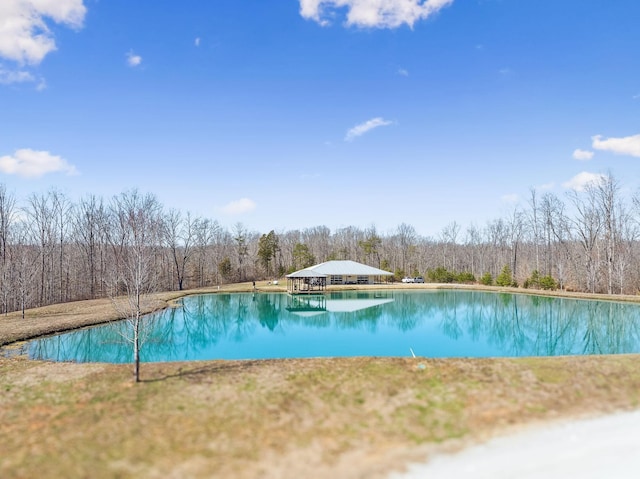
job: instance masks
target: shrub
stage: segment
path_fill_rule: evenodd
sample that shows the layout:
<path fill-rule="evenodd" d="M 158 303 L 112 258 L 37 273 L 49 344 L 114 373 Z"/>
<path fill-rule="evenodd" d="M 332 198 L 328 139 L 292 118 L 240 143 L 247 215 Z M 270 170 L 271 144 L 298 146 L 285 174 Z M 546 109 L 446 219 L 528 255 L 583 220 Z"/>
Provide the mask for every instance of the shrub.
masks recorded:
<path fill-rule="evenodd" d="M 406 276 L 404 270 L 398 268 L 398 269 L 395 270 L 393 278 L 394 281 L 400 281 Z"/>
<path fill-rule="evenodd" d="M 480 282 L 482 285 L 489 286 L 493 285 L 493 278 L 491 274 L 492 273 L 487 272 L 481 277 Z"/>
<path fill-rule="evenodd" d="M 541 288 L 541 279 L 539 271 L 537 269 L 532 271 L 531 276 L 525 280 L 524 285 L 525 288 Z"/>
<path fill-rule="evenodd" d="M 473 283 L 477 282 L 475 277 L 472 273 L 468 272 L 462 272 L 457 275 L 456 281 L 460 283 Z"/>
<path fill-rule="evenodd" d="M 534 270 L 529 278 L 525 281 L 524 286 L 526 288 L 535 288 L 547 290 L 553 290 L 557 288 L 557 284 L 555 280 L 549 275 L 541 277 L 538 270 Z"/>
<path fill-rule="evenodd" d="M 500 273 L 496 279 L 496 285 L 504 287 L 513 286 L 517 286 L 517 283 L 513 279 L 511 270 L 509 265 L 505 265 Z"/>
<path fill-rule="evenodd" d="M 444 267 L 438 267 L 434 270 L 427 270 L 427 277 L 430 282 L 441 283 L 451 283 L 455 281 L 456 277 L 454 273 L 450 272 Z"/>
<path fill-rule="evenodd" d="M 547 276 L 541 277 L 539 283 L 541 288 L 545 290 L 553 290 L 557 289 L 557 283 L 554 279 L 554 278 L 549 275 L 545 275 Z"/>

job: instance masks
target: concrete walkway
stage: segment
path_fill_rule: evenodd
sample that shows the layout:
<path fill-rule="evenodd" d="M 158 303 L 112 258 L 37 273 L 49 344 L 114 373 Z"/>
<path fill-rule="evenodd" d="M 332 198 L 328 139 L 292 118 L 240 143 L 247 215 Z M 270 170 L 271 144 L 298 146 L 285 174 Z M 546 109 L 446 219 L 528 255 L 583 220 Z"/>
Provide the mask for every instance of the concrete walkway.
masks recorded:
<path fill-rule="evenodd" d="M 640 410 L 591 419 L 557 423 L 544 427 L 537 427 L 512 435 L 493 439 L 484 444 L 470 447 L 455 454 L 434 456 L 428 463 L 411 465 L 406 473 L 391 474 L 390 479 L 457 479 L 462 478 L 485 479 L 526 479 L 533 478 L 556 479 L 576 478 L 585 479 L 597 478 L 636 479 L 640 477 Z"/>

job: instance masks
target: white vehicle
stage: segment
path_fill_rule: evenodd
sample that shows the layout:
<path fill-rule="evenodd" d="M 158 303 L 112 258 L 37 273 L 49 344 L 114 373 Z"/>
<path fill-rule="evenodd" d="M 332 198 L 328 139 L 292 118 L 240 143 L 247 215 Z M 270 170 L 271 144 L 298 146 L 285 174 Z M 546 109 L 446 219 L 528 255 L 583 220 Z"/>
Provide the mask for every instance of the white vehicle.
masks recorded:
<path fill-rule="evenodd" d="M 410 277 L 405 277 L 401 280 L 403 284 L 404 283 L 412 283 L 414 282 L 414 278 Z"/>

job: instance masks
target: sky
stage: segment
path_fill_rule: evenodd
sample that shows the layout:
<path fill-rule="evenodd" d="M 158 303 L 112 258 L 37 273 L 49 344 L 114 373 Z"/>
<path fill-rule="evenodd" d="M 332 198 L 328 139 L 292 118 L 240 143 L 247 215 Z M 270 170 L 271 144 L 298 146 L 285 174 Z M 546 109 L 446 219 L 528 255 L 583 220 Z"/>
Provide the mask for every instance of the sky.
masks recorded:
<path fill-rule="evenodd" d="M 239 222 L 255 232 L 284 231 L 324 225 L 332 229 L 375 226 L 382 233 L 393 232 L 402 222 L 413 226 L 418 234 L 436 237 L 450 223 L 481 226 L 528 204 L 531 190 L 564 195 L 605 174 L 613 174 L 628 195 L 640 188 L 640 2 L 633 0 L 220 0 L 211 3 L 198 0 L 0 0 L 0 182 L 19 199 L 57 189 L 74 201 L 91 194 L 108 198 L 133 188 L 156 195 L 164 206 L 215 220 L 230 228 Z"/>

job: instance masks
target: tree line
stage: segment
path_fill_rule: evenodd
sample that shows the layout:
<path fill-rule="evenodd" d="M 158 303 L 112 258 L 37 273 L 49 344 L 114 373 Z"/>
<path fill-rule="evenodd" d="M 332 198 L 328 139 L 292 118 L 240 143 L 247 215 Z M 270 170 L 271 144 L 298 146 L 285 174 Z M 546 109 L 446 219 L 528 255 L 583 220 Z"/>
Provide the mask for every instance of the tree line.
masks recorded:
<path fill-rule="evenodd" d="M 21 202 L 0 183 L 0 308 L 3 313 L 66 301 L 127 295 L 133 297 L 160 290 L 180 290 L 236 282 L 281 278 L 284 274 L 331 259 L 351 259 L 393 272 L 395 281 L 407 276 L 423 276 L 437 282 L 479 282 L 486 284 L 552 288 L 607 294 L 635 294 L 640 287 L 640 194 L 627 196 L 616 178 L 611 173 L 565 196 L 531 190 L 525 205 L 513 208 L 509 213 L 483 224 L 462 226 L 453 220 L 434 237 L 419 236 L 414 227 L 403 222 L 390 232 L 379 232 L 374 224 L 367 228 L 345 227 L 332 231 L 326 226 L 281 231 L 257 232 L 238 222 L 228 230 L 216 220 L 173 209 L 166 209 L 153 194 L 130 190 L 107 199 L 91 194 L 75 202 L 58 190 L 32 194 Z"/>

